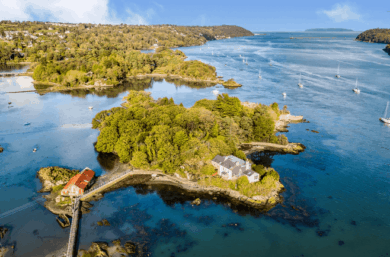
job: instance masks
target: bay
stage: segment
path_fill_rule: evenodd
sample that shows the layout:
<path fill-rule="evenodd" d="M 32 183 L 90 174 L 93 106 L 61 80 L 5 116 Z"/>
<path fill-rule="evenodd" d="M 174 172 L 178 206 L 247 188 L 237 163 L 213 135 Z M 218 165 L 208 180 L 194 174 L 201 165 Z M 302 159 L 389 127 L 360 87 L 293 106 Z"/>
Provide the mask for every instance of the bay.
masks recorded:
<path fill-rule="evenodd" d="M 285 202 L 264 215 L 241 206 L 231 206 L 223 199 L 213 200 L 209 197 L 202 197 L 202 205 L 194 208 L 189 202 L 195 198 L 168 187 L 130 187 L 106 194 L 82 219 L 79 234 L 79 249 L 87 249 L 92 241 L 110 241 L 119 238 L 147 243 L 153 256 L 346 256 L 383 256 L 388 255 L 390 198 L 390 128 L 379 121 L 390 98 L 390 57 L 382 51 L 384 45 L 353 41 L 358 33 L 264 33 L 268 35 L 207 42 L 204 46 L 179 48 L 192 60 L 199 60 L 216 67 L 218 74 L 226 79 L 233 78 L 244 87 L 233 89 L 218 88 L 219 92 L 238 97 L 242 100 L 267 104 L 278 102 L 280 106 L 286 105 L 293 115 L 303 115 L 310 123 L 292 124 L 286 134 L 290 141 L 303 143 L 307 147 L 305 152 L 298 155 L 259 154 L 251 156 L 255 162 L 269 164 L 280 173 L 282 182 L 286 187 Z M 1 214 L 29 203 L 39 195 L 40 184 L 35 175 L 41 166 L 60 166 L 81 169 L 87 166 L 96 171 L 98 175 L 112 171 L 116 158 L 98 155 L 93 146 L 99 132 L 91 129 L 90 122 L 96 113 L 120 105 L 123 98 L 132 87 L 131 83 L 116 92 L 83 91 L 40 95 L 33 92 L 12 94 L 0 93 L 0 145 L 6 149 L 0 155 L 0 224 L 11 227 L 11 232 L 1 243 L 16 242 L 15 256 L 42 256 L 66 245 L 69 229 L 61 229 L 57 224 L 54 216 L 39 204 L 2 219 Z M 135 88 L 149 90 L 154 98 L 172 97 L 175 102 L 190 108 L 199 98 L 215 99 L 211 92 L 215 87 L 192 87 L 155 80 L 152 84 Z M 32 90 L 32 80 L 27 77 L 0 78 L 0 91 L 5 92 Z M 97 227 L 96 222 L 104 218 L 108 219 L 112 225 L 108 227 Z M 352 93 L 357 78 L 361 94 Z M 341 79 L 334 78 L 339 64 Z M 297 86 L 300 73 L 303 89 Z M 258 74 L 260 69 L 263 78 L 259 81 Z M 247 59 L 248 65 L 242 62 L 243 57 Z"/>

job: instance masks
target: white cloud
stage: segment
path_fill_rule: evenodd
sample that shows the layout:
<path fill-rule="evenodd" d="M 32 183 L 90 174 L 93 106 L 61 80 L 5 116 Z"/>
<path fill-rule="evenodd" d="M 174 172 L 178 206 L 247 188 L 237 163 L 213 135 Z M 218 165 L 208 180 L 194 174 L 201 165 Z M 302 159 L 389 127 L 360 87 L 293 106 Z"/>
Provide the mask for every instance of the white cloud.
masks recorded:
<path fill-rule="evenodd" d="M 324 10 L 319 13 L 325 13 L 328 17 L 336 22 L 340 22 L 350 20 L 359 20 L 361 16 L 361 15 L 353 11 L 352 11 L 350 6 L 346 4 L 342 5 L 341 4 L 337 4 L 330 10 Z"/>
<path fill-rule="evenodd" d="M 116 17 L 115 13 L 108 8 L 108 0 L 25 0 L 0 0 L 0 16 L 2 20 L 17 20 L 21 21 L 30 20 L 38 20 L 43 21 L 47 20 L 57 22 L 86 23 L 95 23 L 110 24 L 114 23 L 143 24 L 148 24 L 145 18 L 139 14 L 133 12 L 129 9 L 125 9 L 129 16 L 123 20 Z M 147 11 L 147 17 L 152 11 L 152 9 Z"/>

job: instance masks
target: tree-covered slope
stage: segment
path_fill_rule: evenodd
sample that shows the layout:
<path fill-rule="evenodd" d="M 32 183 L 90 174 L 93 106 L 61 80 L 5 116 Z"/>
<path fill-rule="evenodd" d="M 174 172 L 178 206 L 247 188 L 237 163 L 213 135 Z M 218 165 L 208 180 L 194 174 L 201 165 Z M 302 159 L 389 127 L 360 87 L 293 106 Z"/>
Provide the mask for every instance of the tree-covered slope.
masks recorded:
<path fill-rule="evenodd" d="M 390 44 L 390 29 L 372 29 L 365 31 L 358 35 L 356 39 L 357 40 L 367 42 L 379 43 L 383 43 Z"/>

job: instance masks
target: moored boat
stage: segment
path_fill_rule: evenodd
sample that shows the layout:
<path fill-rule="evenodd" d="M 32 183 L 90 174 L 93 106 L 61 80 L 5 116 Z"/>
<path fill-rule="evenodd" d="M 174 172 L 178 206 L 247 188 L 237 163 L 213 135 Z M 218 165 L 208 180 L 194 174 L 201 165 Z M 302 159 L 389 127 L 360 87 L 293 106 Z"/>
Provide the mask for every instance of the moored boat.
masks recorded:
<path fill-rule="evenodd" d="M 387 102 L 387 105 L 385 111 L 384 116 L 380 118 L 380 122 L 381 121 L 387 124 L 390 124 L 390 117 L 387 116 L 388 109 L 389 105 L 389 102 Z"/>
<path fill-rule="evenodd" d="M 358 87 L 358 82 L 356 78 L 356 87 L 352 90 L 356 93 L 359 94 L 360 93 L 360 89 Z"/>

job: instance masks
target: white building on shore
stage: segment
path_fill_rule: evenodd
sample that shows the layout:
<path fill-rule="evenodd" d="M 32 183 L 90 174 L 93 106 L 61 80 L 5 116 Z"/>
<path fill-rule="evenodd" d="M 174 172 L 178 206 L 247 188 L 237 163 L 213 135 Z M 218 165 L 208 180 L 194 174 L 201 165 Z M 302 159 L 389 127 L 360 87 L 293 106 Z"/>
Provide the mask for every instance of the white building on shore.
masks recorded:
<path fill-rule="evenodd" d="M 227 180 L 233 180 L 245 175 L 248 179 L 250 183 L 259 181 L 259 177 L 260 177 L 258 173 L 252 170 L 251 165 L 249 161 L 245 161 L 236 157 L 231 155 L 229 156 L 224 156 L 216 155 L 211 163 L 218 171 L 218 175 Z"/>

